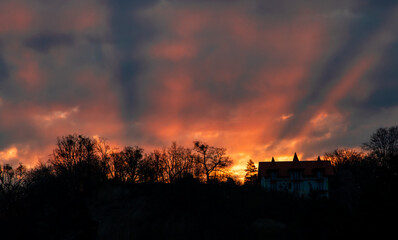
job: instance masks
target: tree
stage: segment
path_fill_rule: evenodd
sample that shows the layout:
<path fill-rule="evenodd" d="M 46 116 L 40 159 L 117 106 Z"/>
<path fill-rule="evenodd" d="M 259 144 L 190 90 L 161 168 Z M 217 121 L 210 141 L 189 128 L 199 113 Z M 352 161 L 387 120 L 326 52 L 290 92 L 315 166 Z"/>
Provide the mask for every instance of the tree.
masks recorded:
<path fill-rule="evenodd" d="M 49 162 L 53 167 L 55 174 L 65 180 L 64 183 L 72 188 L 73 191 L 78 191 L 91 190 L 93 186 L 97 186 L 98 183 L 106 179 L 106 175 L 103 171 L 97 151 L 96 146 L 96 141 L 88 137 L 74 134 L 76 135 L 69 135 L 57 138 L 56 148 L 55 148 L 50 156 Z"/>
<path fill-rule="evenodd" d="M 113 153 L 112 155 L 115 172 L 114 174 L 116 179 L 123 182 L 129 182 L 134 183 L 138 181 L 138 170 L 140 165 L 143 158 L 143 154 L 144 150 L 137 146 L 132 147 L 125 147 L 123 151 L 117 153 Z"/>
<path fill-rule="evenodd" d="M 174 141 L 171 146 L 166 149 L 166 157 L 162 159 L 164 160 L 163 164 L 165 173 L 167 176 L 168 182 L 172 183 L 177 180 L 185 178 L 194 175 L 195 159 L 192 154 L 192 150 L 188 148 L 184 148 L 183 146 L 178 146 Z"/>
<path fill-rule="evenodd" d="M 14 202 L 21 197 L 26 186 L 25 182 L 26 168 L 21 163 L 15 170 L 10 164 L 4 164 L 2 167 L 0 164 L 0 200 L 3 199 L 5 200 L 5 207 L 7 208 Z"/>
<path fill-rule="evenodd" d="M 389 169 L 395 173 L 397 173 L 398 167 L 398 126 L 394 126 L 389 128 L 381 128 L 377 129 L 375 133 L 372 134 L 369 141 L 365 143 L 363 143 L 362 148 L 366 150 L 370 151 L 370 155 L 378 161 L 380 165 Z"/>
<path fill-rule="evenodd" d="M 40 162 L 38 165 L 28 171 L 25 178 L 27 183 L 27 185 L 29 188 L 38 186 L 42 187 L 54 181 L 54 170 L 52 165 L 45 164 Z"/>
<path fill-rule="evenodd" d="M 364 153 L 356 151 L 352 149 L 348 149 L 342 148 L 341 149 L 337 149 L 330 153 L 325 153 L 323 159 L 332 162 L 330 163 L 336 167 L 339 167 L 351 165 L 356 165 L 361 164 L 362 161 L 364 161 L 365 157 Z"/>
<path fill-rule="evenodd" d="M 253 161 L 250 159 L 247 164 L 247 166 L 245 170 L 246 174 L 245 175 L 244 183 L 247 184 L 255 184 L 257 181 L 257 169 Z"/>
<path fill-rule="evenodd" d="M 210 146 L 208 144 L 198 141 L 194 141 L 194 149 L 198 154 L 197 158 L 197 162 L 203 170 L 206 178 L 206 182 L 209 183 L 210 181 L 211 174 L 224 169 L 232 164 L 232 161 L 229 156 L 226 156 L 226 148 L 221 148 Z"/>
<path fill-rule="evenodd" d="M 162 164 L 163 164 L 163 153 L 157 150 L 154 150 L 154 151 L 148 154 L 146 154 L 142 162 L 139 166 L 138 172 L 139 176 L 139 181 L 142 183 L 148 183 L 165 182 L 165 178 L 163 172 L 164 169 Z"/>
<path fill-rule="evenodd" d="M 106 139 L 102 138 L 97 138 L 95 143 L 97 154 L 98 154 L 100 167 L 101 167 L 103 172 L 107 177 L 109 179 L 115 178 L 114 177 L 114 173 L 115 173 L 113 164 L 111 164 L 111 155 L 114 149 L 113 149 L 107 144 Z"/>
<path fill-rule="evenodd" d="M 330 180 L 330 186 L 335 199 L 340 202 L 351 208 L 359 205 L 362 200 L 369 199 L 369 194 L 375 193 L 380 191 L 380 187 L 378 177 L 378 167 L 372 159 L 367 157 L 365 153 L 351 149 L 342 149 L 337 149 L 330 153 L 325 153 L 324 160 L 332 161 L 331 162 L 334 168 L 334 176 Z"/>

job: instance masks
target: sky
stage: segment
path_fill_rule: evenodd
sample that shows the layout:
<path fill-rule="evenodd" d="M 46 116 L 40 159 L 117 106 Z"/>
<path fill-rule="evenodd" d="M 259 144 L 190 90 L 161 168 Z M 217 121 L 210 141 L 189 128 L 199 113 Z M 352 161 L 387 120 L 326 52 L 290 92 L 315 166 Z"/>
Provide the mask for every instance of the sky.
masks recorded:
<path fill-rule="evenodd" d="M 109 144 L 120 147 L 138 145 L 148 151 L 169 146 L 173 141 L 190 148 L 196 139 L 218 147 L 225 147 L 234 161 L 233 170 L 238 172 L 245 168 L 247 161 L 270 161 L 272 156 L 277 160 L 291 160 L 295 152 L 303 159 L 310 160 L 338 148 L 358 148 L 377 128 L 398 125 L 398 3 L 394 1 L 346 0 L 323 1 L 313 0 L 141 0 L 67 0 L 0 0 L 0 163 L 35 165 L 39 162 L 46 162 L 56 144 L 56 137 L 74 133 L 107 139 Z"/>

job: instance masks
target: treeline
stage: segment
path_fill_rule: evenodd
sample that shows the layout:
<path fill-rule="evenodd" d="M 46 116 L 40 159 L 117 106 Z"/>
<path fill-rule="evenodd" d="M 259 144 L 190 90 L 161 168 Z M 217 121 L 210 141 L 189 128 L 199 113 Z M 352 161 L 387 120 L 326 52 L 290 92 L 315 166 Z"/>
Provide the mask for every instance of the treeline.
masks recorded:
<path fill-rule="evenodd" d="M 15 239 L 25 239 L 32 236 L 47 239 L 96 239 L 98 235 L 98 221 L 93 220 L 93 201 L 100 205 L 99 209 L 107 203 L 103 203 L 104 199 L 113 199 L 119 201 L 120 191 L 131 193 L 136 197 L 143 196 L 137 193 L 143 189 L 148 192 L 152 189 L 164 189 L 168 186 L 202 186 L 234 183 L 233 177 L 227 168 L 232 164 L 232 160 L 226 153 L 226 148 L 216 147 L 196 140 L 191 148 L 181 146 L 174 142 L 170 146 L 148 152 L 138 146 L 127 146 L 122 149 L 113 148 L 105 140 L 74 134 L 57 138 L 56 144 L 47 162 L 41 163 L 32 169 L 28 169 L 22 165 L 15 167 L 5 164 L 0 167 L 0 229 L 4 238 L 11 237 Z M 169 191 L 159 190 L 163 197 L 168 195 Z M 118 203 L 113 206 L 117 208 L 123 207 L 122 203 Z M 20 226 L 25 230 L 20 232 Z"/>
<path fill-rule="evenodd" d="M 332 152 L 325 154 L 324 158 L 331 161 L 334 167 L 335 174 L 330 180 L 330 190 L 331 200 L 335 201 L 346 208 L 353 218 L 350 227 L 350 231 L 355 232 L 358 236 L 369 237 L 369 233 L 376 233 L 380 236 L 387 235 L 395 231 L 395 222 L 390 220 L 397 216 L 398 210 L 398 126 L 385 128 L 379 128 L 371 135 L 368 141 L 362 144 L 360 149 L 337 149 Z"/>
<path fill-rule="evenodd" d="M 361 149 L 337 149 L 332 152 L 325 154 L 324 159 L 331 161 L 335 171 L 335 175 L 331 182 L 332 184 L 331 189 L 335 197 L 350 205 L 351 207 L 358 206 L 366 201 L 376 201 L 382 198 L 386 198 L 386 202 L 396 198 L 397 194 L 398 180 L 398 126 L 386 128 L 380 128 L 371 135 L 369 140 L 361 145 Z"/>
<path fill-rule="evenodd" d="M 90 191 L 96 188 L 102 183 L 109 181 L 116 183 L 174 183 L 178 181 L 195 181 L 207 183 L 215 182 L 232 181 L 232 175 L 227 168 L 233 161 L 226 153 L 226 148 L 215 147 L 199 141 L 195 141 L 192 148 L 181 146 L 174 142 L 169 147 L 155 150 L 149 153 L 145 153 L 143 148 L 136 146 L 127 146 L 120 150 L 113 148 L 103 139 L 96 139 L 81 135 L 74 134 L 57 138 L 56 146 L 47 163 L 42 163 L 29 171 L 22 164 L 15 169 L 7 164 L 0 166 L 0 197 L 8 202 L 15 198 L 23 188 L 39 182 L 41 178 L 50 176 L 58 179 L 73 192 L 79 192 Z"/>

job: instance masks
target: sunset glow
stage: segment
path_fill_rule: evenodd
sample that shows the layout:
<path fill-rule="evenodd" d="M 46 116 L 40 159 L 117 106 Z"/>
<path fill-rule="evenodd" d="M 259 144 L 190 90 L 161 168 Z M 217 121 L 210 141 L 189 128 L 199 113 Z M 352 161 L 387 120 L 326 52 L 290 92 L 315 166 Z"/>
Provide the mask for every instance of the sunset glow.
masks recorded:
<path fill-rule="evenodd" d="M 18 149 L 16 147 L 12 147 L 8 149 L 3 150 L 5 151 L 0 152 L 0 159 L 7 160 L 5 161 L 18 157 Z"/>
<path fill-rule="evenodd" d="M 300 159 L 309 160 L 340 147 L 354 148 L 363 141 L 378 127 L 396 124 L 398 119 L 397 76 L 397 6 L 392 6 L 382 14 L 358 0 L 347 3 L 310 4 L 305 1 L 292 1 L 288 4 L 264 3 L 255 0 L 243 1 L 178 1 L 166 0 L 141 3 L 92 0 L 85 1 L 71 0 L 59 7 L 55 4 L 19 0 L 0 2 L 0 163 L 33 165 L 39 161 L 46 162 L 58 136 L 75 133 L 104 138 L 119 148 L 129 145 L 139 145 L 147 151 L 168 146 L 173 142 L 192 148 L 194 140 L 200 140 L 212 145 L 226 148 L 235 162 L 230 170 L 241 177 L 247 161 L 270 161 L 273 155 L 277 161 L 291 160 L 296 151 Z M 363 28 L 371 23 L 373 27 Z"/>

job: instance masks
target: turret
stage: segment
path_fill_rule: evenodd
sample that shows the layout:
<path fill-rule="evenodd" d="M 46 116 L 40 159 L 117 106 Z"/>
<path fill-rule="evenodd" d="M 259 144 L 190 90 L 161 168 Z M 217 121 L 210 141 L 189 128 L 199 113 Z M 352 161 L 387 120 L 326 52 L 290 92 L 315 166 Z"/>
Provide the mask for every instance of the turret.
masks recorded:
<path fill-rule="evenodd" d="M 299 162 L 299 160 L 296 153 L 294 155 L 293 162 Z"/>

